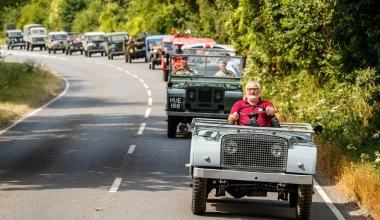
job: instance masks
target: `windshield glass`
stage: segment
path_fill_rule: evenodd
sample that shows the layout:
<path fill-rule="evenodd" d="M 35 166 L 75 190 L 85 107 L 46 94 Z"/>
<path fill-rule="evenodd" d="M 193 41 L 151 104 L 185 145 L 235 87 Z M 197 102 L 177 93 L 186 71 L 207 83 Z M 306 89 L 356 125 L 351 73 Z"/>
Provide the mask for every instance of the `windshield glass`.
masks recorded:
<path fill-rule="evenodd" d="M 81 39 L 83 34 L 81 33 L 70 33 L 69 35 L 68 33 L 67 39 L 70 40 L 74 40 L 79 39 L 77 40 Z"/>
<path fill-rule="evenodd" d="M 23 36 L 22 32 L 11 32 L 7 33 L 8 37 L 19 37 Z"/>
<path fill-rule="evenodd" d="M 174 48 L 173 47 L 173 43 L 171 42 L 165 42 L 163 43 L 164 49 L 164 51 L 169 52 L 173 52 Z"/>
<path fill-rule="evenodd" d="M 150 50 L 152 48 L 156 48 L 160 47 L 160 43 L 161 39 L 155 39 L 153 40 L 148 40 L 148 50 Z"/>
<path fill-rule="evenodd" d="M 236 56 L 236 52 L 227 50 L 219 49 L 209 49 L 191 48 L 187 48 L 189 49 L 184 49 L 181 51 L 185 54 L 189 54 L 206 55 L 223 55 Z"/>
<path fill-rule="evenodd" d="M 92 36 L 85 36 L 86 40 L 89 41 L 104 41 L 104 36 L 102 35 L 94 35 Z"/>
<path fill-rule="evenodd" d="M 181 55 L 176 55 L 171 56 L 170 69 L 172 69 L 171 74 L 180 75 L 206 76 L 209 77 L 241 77 L 242 69 L 242 57 L 232 56 L 215 56 L 195 55 L 183 54 Z M 183 71 L 180 69 L 187 69 L 191 71 Z"/>
<path fill-rule="evenodd" d="M 67 35 L 52 35 L 49 37 L 53 40 L 63 39 L 67 39 Z"/>
<path fill-rule="evenodd" d="M 121 41 L 128 40 L 128 35 L 116 35 L 112 36 L 108 36 L 108 41 L 116 41 L 120 42 Z"/>
<path fill-rule="evenodd" d="M 31 29 L 31 34 L 38 35 L 36 34 L 42 35 L 46 34 L 46 31 L 43 29 L 33 29 L 32 31 Z"/>

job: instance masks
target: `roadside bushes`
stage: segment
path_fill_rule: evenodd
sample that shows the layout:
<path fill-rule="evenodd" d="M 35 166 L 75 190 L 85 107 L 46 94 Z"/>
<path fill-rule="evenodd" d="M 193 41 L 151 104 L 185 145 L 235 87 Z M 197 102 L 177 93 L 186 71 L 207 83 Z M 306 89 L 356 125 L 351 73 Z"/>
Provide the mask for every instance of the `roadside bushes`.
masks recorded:
<path fill-rule="evenodd" d="M 5 89 L 9 86 L 11 86 L 15 84 L 23 77 L 27 77 L 27 75 L 33 74 L 38 66 L 39 66 L 35 60 L 33 60 L 29 59 L 22 63 L 8 63 L 3 61 L 2 62 L 0 57 L 0 59 L 0 91 Z M 0 56 L 1 57 L 1 53 Z"/>

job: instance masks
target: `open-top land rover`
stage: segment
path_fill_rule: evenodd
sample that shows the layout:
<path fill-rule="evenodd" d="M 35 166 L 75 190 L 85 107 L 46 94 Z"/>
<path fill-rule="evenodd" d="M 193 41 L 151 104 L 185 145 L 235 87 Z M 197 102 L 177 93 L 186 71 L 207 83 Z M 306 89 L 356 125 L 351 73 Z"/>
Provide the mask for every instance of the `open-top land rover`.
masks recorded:
<path fill-rule="evenodd" d="M 256 121 L 258 113 L 253 112 L 249 114 L 251 119 L 250 126 L 230 125 L 226 120 L 197 118 L 192 121 L 191 127 L 192 135 L 189 167 L 192 180 L 192 202 L 191 209 L 194 215 L 202 215 L 206 210 L 206 204 L 209 192 L 214 189 L 216 196 L 226 196 L 226 192 L 235 198 L 260 196 L 258 197 L 266 197 L 268 192 L 278 194 L 278 200 L 287 201 L 291 207 L 295 207 L 295 213 L 296 219 L 309 219 L 311 213 L 313 189 L 313 175 L 316 171 L 317 149 L 314 139 L 314 134 L 320 134 L 323 130 L 321 126 L 317 126 L 313 129 L 310 124 L 300 123 L 280 123 L 272 118 L 272 127 L 260 127 Z M 253 104 L 242 107 L 252 108 Z"/>
<path fill-rule="evenodd" d="M 187 124 L 191 123 L 192 119 L 197 117 L 227 119 L 232 106 L 236 101 L 241 100 L 243 95 L 242 90 L 242 85 L 241 72 L 243 68 L 243 57 L 231 56 L 226 57 L 222 56 L 188 55 L 172 55 L 168 57 L 170 73 L 167 85 L 167 100 L 166 109 L 168 117 L 167 134 L 169 138 L 175 138 L 178 129 L 182 133 L 187 133 Z M 232 77 L 214 76 L 219 70 L 217 63 L 220 58 L 226 59 L 236 68 L 232 71 L 237 71 L 236 76 Z M 178 61 L 187 58 L 189 69 L 184 69 L 178 65 Z"/>
<path fill-rule="evenodd" d="M 91 57 L 93 53 L 94 54 L 100 53 L 101 55 L 102 56 L 103 56 L 105 52 L 104 45 L 104 39 L 105 33 L 103 32 L 86 32 L 84 35 L 84 39 L 82 42 L 84 52 L 86 57 Z"/>
<path fill-rule="evenodd" d="M 79 52 L 82 54 L 83 54 L 83 49 L 82 38 L 84 37 L 82 33 L 74 32 L 69 32 L 67 37 L 67 41 L 65 45 L 65 51 L 66 55 L 72 55 L 72 53 Z"/>
<path fill-rule="evenodd" d="M 67 33 L 65 32 L 49 32 L 48 35 L 48 39 L 46 40 L 46 44 L 45 44 L 49 54 L 50 52 L 51 54 L 52 50 L 55 55 L 56 51 L 62 51 L 62 53 L 65 53 L 65 45 L 67 42 Z"/>

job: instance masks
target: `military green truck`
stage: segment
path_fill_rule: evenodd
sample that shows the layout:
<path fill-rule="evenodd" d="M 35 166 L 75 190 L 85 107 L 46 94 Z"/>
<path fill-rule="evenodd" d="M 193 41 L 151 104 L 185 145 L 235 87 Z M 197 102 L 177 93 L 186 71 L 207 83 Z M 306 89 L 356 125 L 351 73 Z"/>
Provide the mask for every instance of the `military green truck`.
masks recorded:
<path fill-rule="evenodd" d="M 6 30 L 5 36 L 5 40 L 7 45 L 7 48 L 12 50 L 16 47 L 18 47 L 21 49 L 23 49 L 25 47 L 25 43 L 23 39 L 23 34 L 21 30 Z"/>
<path fill-rule="evenodd" d="M 112 32 L 114 33 L 109 33 L 105 35 L 105 43 L 104 41 L 105 55 L 109 58 L 107 59 L 112 59 L 116 56 L 120 56 L 124 55 L 123 49 L 123 45 L 124 45 L 128 42 L 129 38 L 128 33 L 126 32 Z"/>
<path fill-rule="evenodd" d="M 167 84 L 167 91 L 166 110 L 168 118 L 167 123 L 167 137 L 174 138 L 178 132 L 184 134 L 188 133 L 188 124 L 195 118 L 227 119 L 233 104 L 237 101 L 243 99 L 241 74 L 243 67 L 243 58 L 236 56 L 217 56 L 176 54 L 168 56 L 168 61 L 170 74 Z M 235 76 L 214 76 L 220 69 L 217 64 L 220 59 L 225 59 L 229 64 L 231 71 L 235 72 Z M 182 63 L 187 59 L 188 67 L 177 64 Z"/>

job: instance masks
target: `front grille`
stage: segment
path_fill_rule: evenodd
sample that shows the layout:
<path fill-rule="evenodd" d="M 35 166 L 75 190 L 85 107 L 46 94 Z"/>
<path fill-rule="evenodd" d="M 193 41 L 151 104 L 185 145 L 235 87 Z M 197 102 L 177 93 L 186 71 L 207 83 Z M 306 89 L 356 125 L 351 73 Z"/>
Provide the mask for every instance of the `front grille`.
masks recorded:
<path fill-rule="evenodd" d="M 211 102 L 212 100 L 212 93 L 211 89 L 207 88 L 199 88 L 198 91 L 198 98 L 199 102 Z"/>
<path fill-rule="evenodd" d="M 216 110 L 223 110 L 224 102 L 224 97 L 225 91 L 223 88 L 215 86 L 190 86 L 186 88 L 186 105 L 189 110 L 194 111 L 198 109 L 209 110 L 207 111 Z"/>
<path fill-rule="evenodd" d="M 287 159 L 288 143 L 286 139 L 280 137 L 260 134 L 232 134 L 230 135 L 226 135 L 222 138 L 221 145 L 221 166 L 226 168 L 245 169 L 280 171 L 286 171 Z"/>

